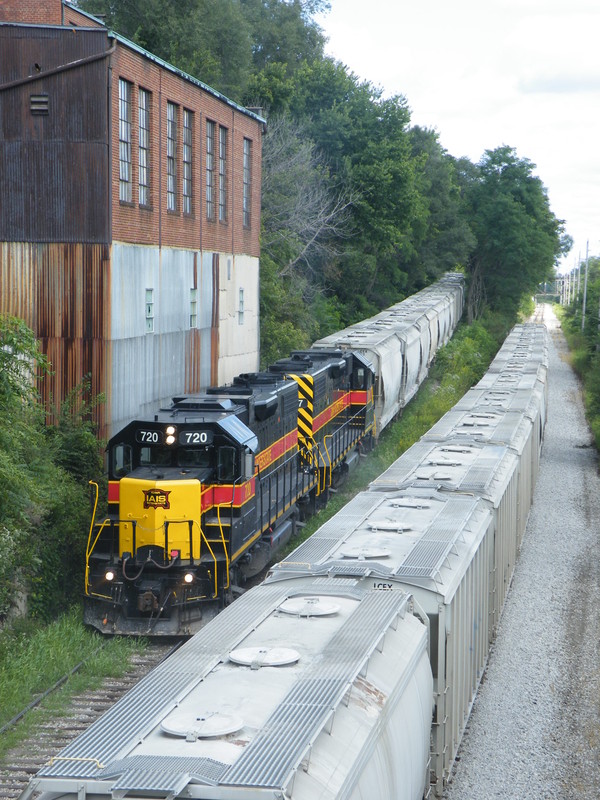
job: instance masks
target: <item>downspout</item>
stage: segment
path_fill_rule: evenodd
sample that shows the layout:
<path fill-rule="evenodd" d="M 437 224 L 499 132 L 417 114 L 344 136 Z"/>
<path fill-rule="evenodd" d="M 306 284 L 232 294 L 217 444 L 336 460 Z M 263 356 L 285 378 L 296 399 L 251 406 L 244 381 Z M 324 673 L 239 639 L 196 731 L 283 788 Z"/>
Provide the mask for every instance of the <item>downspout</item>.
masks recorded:
<path fill-rule="evenodd" d="M 159 224 L 158 240 L 159 254 L 160 254 L 162 247 L 162 146 L 163 142 L 162 131 L 162 70 L 159 70 L 159 100 L 158 105 L 159 127 L 159 150 L 157 163 L 158 173 L 158 199 L 157 197 Z"/>
<path fill-rule="evenodd" d="M 231 247 L 232 259 L 235 265 L 235 197 L 234 188 L 235 184 L 234 177 L 234 163 L 235 141 L 235 110 L 232 108 L 232 121 L 231 126 L 232 130 L 231 141 L 231 152 L 230 156 L 231 170 L 231 179 L 230 183 L 231 197 Z"/>
<path fill-rule="evenodd" d="M 108 154 L 107 187 L 106 197 L 107 201 L 107 224 L 108 228 L 106 237 L 109 248 L 110 258 L 112 258 L 112 171 L 113 167 L 112 162 L 113 151 L 112 142 L 112 132 L 113 128 L 112 121 L 112 77 L 113 73 L 112 60 L 112 54 L 116 49 L 116 40 L 109 52 L 110 56 L 108 61 L 107 82 L 107 132 Z"/>

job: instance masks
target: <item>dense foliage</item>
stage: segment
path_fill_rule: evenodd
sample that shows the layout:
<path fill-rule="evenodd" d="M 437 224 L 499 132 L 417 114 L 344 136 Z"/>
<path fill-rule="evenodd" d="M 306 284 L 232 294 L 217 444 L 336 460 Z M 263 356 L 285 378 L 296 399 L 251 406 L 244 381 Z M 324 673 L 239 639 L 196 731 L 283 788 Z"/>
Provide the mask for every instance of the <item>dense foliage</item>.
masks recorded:
<path fill-rule="evenodd" d="M 569 343 L 572 365 L 583 381 L 586 414 L 594 437 L 596 447 L 600 450 L 600 258 L 589 258 L 587 284 L 585 278 L 585 263 L 578 267 L 580 275 L 572 274 L 572 285 L 576 287 L 572 293 L 571 302 L 559 309 L 560 318 Z"/>
<path fill-rule="evenodd" d="M 0 315 L 0 487 L 0 622 L 18 602 L 20 596 L 27 595 L 29 612 L 33 616 L 51 618 L 81 594 L 83 557 L 89 517 L 87 481 L 92 478 L 98 479 L 102 472 L 100 450 L 83 398 L 86 387 L 82 386 L 57 412 L 57 424 L 49 427 L 35 388 L 48 368 L 32 332 L 21 320 Z"/>
<path fill-rule="evenodd" d="M 415 292 L 449 269 L 461 268 L 470 280 L 469 319 L 478 319 L 487 308 L 515 317 L 523 296 L 532 294 L 538 283 L 553 276 L 555 260 L 571 246 L 560 221 L 551 212 L 545 188 L 534 172 L 535 166 L 506 145 L 485 153 L 479 163 L 455 159 L 442 149 L 437 132 L 412 126 L 406 97 L 389 97 L 324 54 L 324 38 L 316 20 L 330 5 L 324 0 L 78 0 L 83 9 L 104 16 L 107 25 L 247 106 L 260 108 L 268 123 L 264 139 L 261 287 L 261 343 L 264 363 L 362 318 Z"/>

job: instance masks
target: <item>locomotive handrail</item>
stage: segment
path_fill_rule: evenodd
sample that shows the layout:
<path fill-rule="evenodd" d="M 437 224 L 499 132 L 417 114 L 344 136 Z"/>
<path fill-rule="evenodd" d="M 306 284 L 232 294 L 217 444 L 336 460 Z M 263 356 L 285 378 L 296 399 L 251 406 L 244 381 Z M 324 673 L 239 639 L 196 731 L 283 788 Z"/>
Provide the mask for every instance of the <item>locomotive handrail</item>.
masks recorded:
<path fill-rule="evenodd" d="M 193 530 L 194 524 L 198 526 L 200 536 L 198 560 L 201 562 L 202 541 L 206 545 L 214 564 L 214 591 L 213 598 L 217 597 L 218 591 L 217 558 L 200 524 L 195 520 L 183 518 L 181 519 L 165 521 L 164 525 L 165 529 L 165 553 L 168 552 L 168 526 L 175 524 L 186 524 L 189 526 L 190 538 L 190 563 L 194 566 L 193 539 Z M 222 539 L 224 544 L 225 554 L 228 563 L 228 559 L 224 539 L 221 530 Z"/>
<path fill-rule="evenodd" d="M 90 591 L 89 582 L 89 560 L 92 553 L 103 529 L 111 521 L 107 519 L 100 524 L 99 522 L 99 528 L 98 533 L 90 550 L 90 540 L 92 532 L 91 530 L 88 539 L 88 544 L 86 550 L 86 560 L 85 575 L 84 579 L 85 583 L 85 591 L 88 592 Z"/>
<path fill-rule="evenodd" d="M 325 465 L 324 472 L 324 481 L 326 481 L 328 486 L 331 487 L 332 481 L 332 460 L 327 444 L 327 438 L 333 439 L 334 433 L 325 435 L 323 441 L 324 450 L 327 457 L 329 463 Z M 337 430 L 341 430 L 341 427 Z M 327 481 L 327 475 L 329 476 Z"/>
<path fill-rule="evenodd" d="M 96 544 L 101 531 L 98 534 L 90 551 L 90 543 L 93 531 L 99 496 L 99 489 L 98 484 L 94 481 L 91 480 L 87 483 L 95 488 L 95 499 L 94 504 L 86 548 L 86 558 L 85 575 L 84 579 L 85 583 L 85 591 L 88 592 L 89 582 L 89 558 L 94 546 Z"/>
<path fill-rule="evenodd" d="M 308 462 L 311 467 L 316 470 L 317 480 L 317 495 L 320 495 L 323 490 L 321 486 L 321 483 L 319 471 L 319 461 L 320 449 L 319 445 L 312 436 L 305 441 L 310 442 L 310 447 L 304 446 L 302 449 L 302 455 Z"/>
<path fill-rule="evenodd" d="M 217 507 L 217 517 L 226 563 L 226 584 L 224 585 L 224 589 L 228 589 L 230 584 L 229 571 L 230 561 L 222 526 L 220 512 L 222 506 L 227 504 L 219 504 Z M 218 591 L 217 580 L 216 557 L 215 560 L 215 597 Z M 211 549 L 211 555 L 214 555 L 209 544 L 209 549 Z M 234 528 L 231 524 L 231 530 Z"/>

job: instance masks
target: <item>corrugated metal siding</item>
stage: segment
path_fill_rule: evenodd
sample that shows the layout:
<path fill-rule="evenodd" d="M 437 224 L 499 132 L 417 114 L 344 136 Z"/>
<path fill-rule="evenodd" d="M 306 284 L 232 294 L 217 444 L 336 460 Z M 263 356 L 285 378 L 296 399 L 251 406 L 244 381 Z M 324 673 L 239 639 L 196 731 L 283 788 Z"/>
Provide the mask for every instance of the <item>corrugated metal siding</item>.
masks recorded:
<path fill-rule="evenodd" d="M 172 396 L 185 392 L 199 391 L 211 384 L 212 361 L 216 357 L 212 349 L 214 322 L 218 317 L 213 304 L 219 300 L 213 282 L 214 278 L 212 253 L 202 254 L 192 251 L 114 243 L 112 250 L 111 320 L 110 333 L 112 344 L 111 385 L 112 403 L 112 431 L 116 430 L 136 416 L 153 413 L 159 404 L 167 404 Z M 155 331 L 146 332 L 145 289 L 153 289 Z M 197 327 L 190 329 L 190 291 L 197 287 Z"/>
<path fill-rule="evenodd" d="M 109 46 L 106 30 L 77 31 L 32 27 L 0 26 L 0 196 L 11 200 L 4 204 L 0 220 L 0 241 L 109 242 L 108 188 L 109 184 L 108 106 L 106 99 L 108 82 L 108 57 L 103 57 Z M 48 95 L 48 114 L 31 114 L 31 95 Z M 101 56 L 90 62 L 51 74 L 58 67 L 95 55 Z M 18 85 L 11 87 L 13 81 L 21 81 Z"/>
<path fill-rule="evenodd" d="M 105 391 L 110 311 L 108 285 L 108 245 L 7 243 L 3 241 L 0 245 L 0 312 L 20 317 L 32 328 L 40 341 L 42 350 L 49 357 L 52 371 L 42 383 L 42 395 L 45 402 L 59 405 L 73 387 L 80 383 L 84 376 L 90 375 L 94 394 Z M 106 407 L 100 407 L 96 413 L 101 435 L 105 433 Z"/>

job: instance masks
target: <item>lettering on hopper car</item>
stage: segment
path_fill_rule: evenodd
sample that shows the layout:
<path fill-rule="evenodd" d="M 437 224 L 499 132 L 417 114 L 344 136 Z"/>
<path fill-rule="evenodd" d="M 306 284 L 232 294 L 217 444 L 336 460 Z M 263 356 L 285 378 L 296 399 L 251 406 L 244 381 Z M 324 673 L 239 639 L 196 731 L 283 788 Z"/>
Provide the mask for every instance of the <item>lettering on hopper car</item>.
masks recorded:
<path fill-rule="evenodd" d="M 393 591 L 393 584 L 388 582 L 373 582 L 373 589 L 383 591 Z"/>

